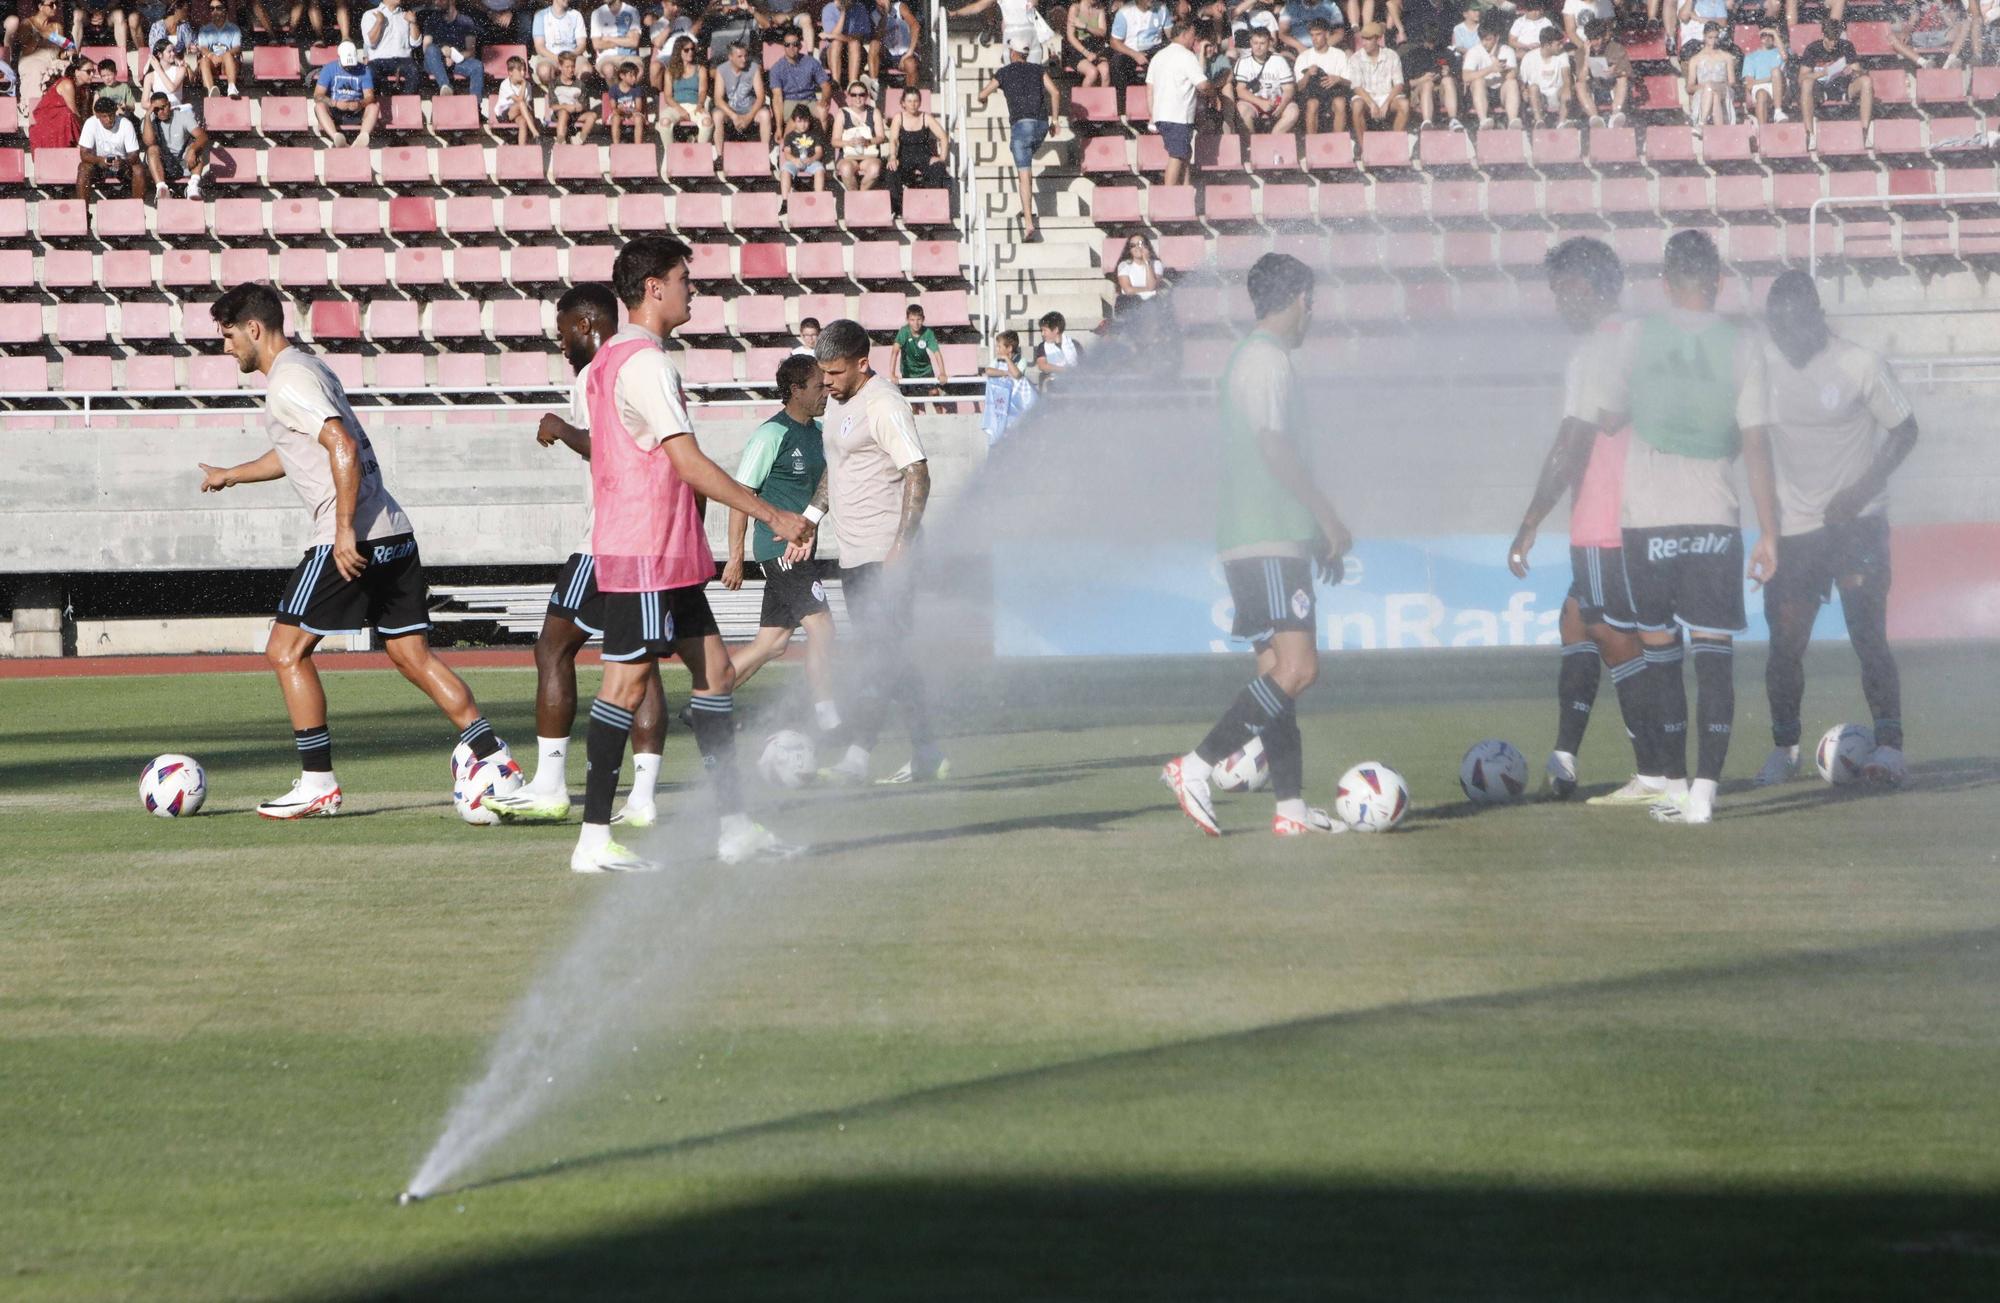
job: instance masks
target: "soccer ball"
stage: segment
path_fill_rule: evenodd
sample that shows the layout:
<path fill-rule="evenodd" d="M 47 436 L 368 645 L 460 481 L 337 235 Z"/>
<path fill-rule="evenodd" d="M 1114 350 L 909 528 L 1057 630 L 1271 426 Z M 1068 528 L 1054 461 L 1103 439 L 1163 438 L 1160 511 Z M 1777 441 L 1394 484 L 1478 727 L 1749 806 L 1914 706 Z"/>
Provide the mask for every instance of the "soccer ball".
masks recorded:
<path fill-rule="evenodd" d="M 1410 800 L 1407 784 L 1396 771 L 1379 762 L 1365 761 L 1349 769 L 1339 780 L 1334 807 L 1334 814 L 1353 830 L 1359 832 L 1387 832 L 1398 826 L 1408 812 Z"/>
<path fill-rule="evenodd" d="M 1220 790 L 1228 792 L 1253 792 L 1263 789 L 1269 783 L 1269 764 L 1262 738 L 1253 737 L 1243 748 L 1231 755 L 1214 767 L 1215 784 Z"/>
<path fill-rule="evenodd" d="M 1476 804 L 1493 804 L 1515 801 L 1527 788 L 1528 770 L 1526 759 L 1511 743 L 1496 739 L 1487 739 L 1474 744 L 1463 756 L 1460 772 L 1461 787 L 1467 797 Z"/>
<path fill-rule="evenodd" d="M 1821 778 L 1830 785 L 1844 785 L 1861 779 L 1864 768 L 1874 750 L 1874 740 L 1871 730 L 1855 724 L 1841 724 L 1830 729 L 1822 736 L 1815 750 L 1815 766 Z"/>
<path fill-rule="evenodd" d="M 467 743 L 461 742 L 455 746 L 450 760 L 451 781 L 454 788 L 465 779 L 479 760 Z M 513 763 L 511 754 L 504 740 L 496 738 L 498 750 L 486 757 L 489 762 L 503 761 Z"/>
<path fill-rule="evenodd" d="M 453 789 L 453 805 L 463 822 L 477 826 L 491 826 L 500 823 L 499 814 L 485 806 L 486 797 L 493 795 L 509 795 L 520 790 L 524 784 L 521 768 L 503 751 L 473 763 L 466 775 L 455 783 Z"/>
<path fill-rule="evenodd" d="M 792 730 L 784 730 L 770 736 L 757 764 L 758 773 L 767 782 L 777 787 L 795 789 L 805 786 L 815 771 L 815 749 L 812 740 L 805 734 Z"/>
<path fill-rule="evenodd" d="M 143 770 L 139 789 L 142 802 L 147 811 L 159 817 L 172 818 L 193 815 L 202 807 L 206 794 L 205 774 L 198 762 L 185 755 L 164 754 L 150 761 Z"/>

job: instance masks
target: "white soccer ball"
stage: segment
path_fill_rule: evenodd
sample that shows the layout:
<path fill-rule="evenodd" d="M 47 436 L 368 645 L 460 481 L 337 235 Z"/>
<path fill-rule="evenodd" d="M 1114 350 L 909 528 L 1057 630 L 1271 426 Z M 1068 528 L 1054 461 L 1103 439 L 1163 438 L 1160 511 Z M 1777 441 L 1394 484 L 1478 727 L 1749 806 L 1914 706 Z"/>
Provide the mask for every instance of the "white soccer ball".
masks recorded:
<path fill-rule="evenodd" d="M 143 770 L 139 789 L 142 802 L 148 812 L 163 818 L 185 817 L 198 812 L 204 802 L 207 791 L 204 772 L 199 763 L 187 755 L 163 754 L 150 761 Z"/>
<path fill-rule="evenodd" d="M 1380 762 L 1365 761 L 1349 769 L 1339 780 L 1334 806 L 1334 814 L 1352 830 L 1359 832 L 1387 832 L 1398 826 L 1408 812 L 1410 800 L 1407 784 L 1397 772 Z"/>
<path fill-rule="evenodd" d="M 477 826 L 491 826 L 500 823 L 499 814 L 485 805 L 488 796 L 513 794 L 523 787 L 524 781 L 520 767 L 504 749 L 482 760 L 475 761 L 465 776 L 453 785 L 453 804 L 460 818 L 466 823 Z"/>
<path fill-rule="evenodd" d="M 757 763 L 758 772 L 765 781 L 777 787 L 795 789 L 805 786 L 815 772 L 815 747 L 810 737 L 795 730 L 784 730 L 770 736 Z"/>
<path fill-rule="evenodd" d="M 1853 724 L 1841 724 L 1829 729 L 1821 738 L 1816 748 L 1814 758 L 1817 772 L 1826 783 L 1838 786 L 1858 781 L 1875 748 L 1871 729 Z"/>
<path fill-rule="evenodd" d="M 1229 756 L 1214 767 L 1213 775 L 1216 787 L 1225 792 L 1253 792 L 1263 789 L 1269 783 L 1269 762 L 1261 737 L 1253 737 L 1243 748 Z"/>
<path fill-rule="evenodd" d="M 1520 798 L 1527 789 L 1528 769 L 1525 757 L 1511 743 L 1497 739 L 1487 739 L 1474 744 L 1463 756 L 1460 772 L 1461 787 L 1467 797 L 1477 804 L 1494 804 L 1511 802 Z"/>

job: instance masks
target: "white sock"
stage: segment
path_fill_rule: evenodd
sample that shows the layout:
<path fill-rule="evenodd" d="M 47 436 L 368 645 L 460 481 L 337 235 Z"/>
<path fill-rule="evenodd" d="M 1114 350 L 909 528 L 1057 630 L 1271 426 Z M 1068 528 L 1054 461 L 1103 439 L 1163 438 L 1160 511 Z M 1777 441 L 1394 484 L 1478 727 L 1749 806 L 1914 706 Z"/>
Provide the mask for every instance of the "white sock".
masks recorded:
<path fill-rule="evenodd" d="M 635 802 L 644 805 L 652 805 L 655 799 L 655 787 L 662 758 L 660 754 L 635 753 L 633 755 L 634 782 L 626 800 L 628 804 Z"/>
<path fill-rule="evenodd" d="M 1191 751 L 1181 758 L 1182 769 L 1185 777 L 1197 781 L 1207 781 L 1214 767 L 1199 757 L 1195 752 Z"/>
<path fill-rule="evenodd" d="M 841 765 L 851 770 L 866 771 L 869 765 L 870 753 L 866 748 L 850 744 Z"/>
<path fill-rule="evenodd" d="M 1718 785 L 1716 780 L 1696 778 L 1690 785 L 1688 795 L 1690 805 L 1703 809 L 1713 810 Z"/>
<path fill-rule="evenodd" d="M 832 731 L 840 726 L 840 718 L 835 702 L 829 700 L 816 703 L 814 707 L 817 725 L 823 731 Z"/>
<path fill-rule="evenodd" d="M 305 793 L 316 795 L 333 791 L 339 786 L 334 771 L 302 771 L 300 780 Z"/>
<path fill-rule="evenodd" d="M 1680 779 L 1662 780 L 1661 792 L 1666 795 L 1673 796 L 1686 796 L 1689 791 L 1689 782 L 1685 777 Z"/>
<path fill-rule="evenodd" d="M 577 847 L 578 851 L 590 852 L 599 851 L 611 843 L 611 831 L 608 824 L 594 824 L 586 823 L 581 825 Z"/>
<path fill-rule="evenodd" d="M 1669 781 L 1662 775 L 1636 775 L 1637 779 L 1642 785 L 1657 791 L 1665 791 Z"/>
<path fill-rule="evenodd" d="M 1301 797 L 1276 801 L 1276 816 L 1302 823 L 1307 820 L 1307 806 Z"/>
<path fill-rule="evenodd" d="M 530 790 L 540 793 L 554 793 L 566 790 L 566 754 L 569 740 L 567 736 L 551 738 L 537 736 L 538 758 L 534 776 L 529 785 Z"/>

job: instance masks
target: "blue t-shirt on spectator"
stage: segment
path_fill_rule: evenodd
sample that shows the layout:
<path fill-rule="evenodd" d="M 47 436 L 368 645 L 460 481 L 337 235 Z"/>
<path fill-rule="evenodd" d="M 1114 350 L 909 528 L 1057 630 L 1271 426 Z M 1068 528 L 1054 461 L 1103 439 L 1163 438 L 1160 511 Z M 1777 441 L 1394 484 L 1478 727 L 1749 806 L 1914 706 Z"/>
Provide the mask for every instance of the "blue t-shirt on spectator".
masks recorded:
<path fill-rule="evenodd" d="M 150 26 L 147 42 L 147 50 L 153 50 L 163 40 L 169 41 L 177 53 L 185 56 L 194 44 L 196 30 L 191 23 L 183 22 L 170 35 L 167 29 L 165 18 L 161 18 Z"/>
<path fill-rule="evenodd" d="M 330 99 L 336 102 L 358 102 L 364 98 L 364 93 L 374 90 L 371 70 L 366 63 L 350 69 L 336 61 L 325 65 L 319 73 L 317 84 L 328 91 Z"/>
<path fill-rule="evenodd" d="M 1110 35 L 1140 52 L 1149 54 L 1163 43 L 1166 31 L 1172 20 L 1171 12 L 1164 6 L 1156 4 L 1149 12 L 1133 5 L 1121 8 L 1114 17 Z"/>
<path fill-rule="evenodd" d="M 475 47 L 480 28 L 473 18 L 462 10 L 453 18 L 446 18 L 440 9 L 430 9 L 424 14 L 421 32 L 439 46 L 469 51 Z"/>
<path fill-rule="evenodd" d="M 795 62 L 788 58 L 779 58 L 766 71 L 766 83 L 786 101 L 815 99 L 818 89 L 829 81 L 829 74 L 814 55 L 804 55 Z"/>
<path fill-rule="evenodd" d="M 1325 21 L 1336 30 L 1345 25 L 1345 15 L 1331 0 L 1288 0 L 1284 7 L 1286 17 L 1291 21 L 1290 36 L 1303 42 L 1307 38 L 1309 24 L 1316 19 Z"/>
<path fill-rule="evenodd" d="M 1743 57 L 1742 76 L 1744 81 L 1768 80 L 1771 74 L 1783 66 L 1784 58 L 1783 52 L 1775 48 L 1767 49 L 1761 47 L 1751 51 Z"/>
<path fill-rule="evenodd" d="M 242 42 L 241 30 L 231 22 L 218 25 L 201 26 L 196 36 L 196 43 L 204 49 L 216 53 L 240 49 Z"/>

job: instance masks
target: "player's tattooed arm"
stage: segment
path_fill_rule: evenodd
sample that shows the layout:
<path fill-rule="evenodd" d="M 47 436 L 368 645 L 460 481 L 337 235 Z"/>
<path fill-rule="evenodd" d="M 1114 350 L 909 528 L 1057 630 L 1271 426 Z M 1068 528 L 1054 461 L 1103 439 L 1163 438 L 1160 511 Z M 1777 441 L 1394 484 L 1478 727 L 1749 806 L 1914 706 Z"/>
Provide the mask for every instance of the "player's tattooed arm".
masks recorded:
<path fill-rule="evenodd" d="M 327 451 L 335 493 L 335 537 L 332 554 L 337 569 L 344 579 L 353 580 L 366 568 L 367 560 L 359 549 L 354 523 L 362 470 L 359 444 L 339 419 L 331 419 L 322 424 L 317 441 Z"/>
<path fill-rule="evenodd" d="M 237 484 L 262 482 L 283 478 L 285 473 L 276 450 L 272 449 L 256 459 L 230 467 L 221 468 L 198 462 L 198 467 L 203 473 L 203 482 L 200 487 L 201 492 L 218 492 Z"/>
<path fill-rule="evenodd" d="M 931 485 L 927 461 L 916 461 L 902 471 L 903 483 L 900 520 L 892 551 L 895 555 L 906 551 L 914 542 L 921 527 L 931 489 Z"/>
<path fill-rule="evenodd" d="M 1869 468 L 1859 480 L 1838 492 L 1829 501 L 1823 514 L 1828 525 L 1842 524 L 1855 518 L 1864 507 L 1883 491 L 1890 476 L 1913 449 L 1918 437 L 1916 418 L 1911 417 L 1889 431 Z"/>
<path fill-rule="evenodd" d="M 1539 526 L 1564 494 L 1573 490 L 1588 459 L 1591 442 L 1597 435 L 1596 426 L 1570 418 L 1563 421 L 1545 458 L 1532 498 L 1521 525 L 1509 547 L 1508 567 L 1516 577 L 1525 577 L 1529 569 L 1527 558 L 1535 542 Z"/>
<path fill-rule="evenodd" d="M 555 413 L 544 413 L 537 431 L 537 441 L 543 448 L 559 442 L 585 460 L 589 460 L 591 455 L 590 431 L 571 424 Z"/>

